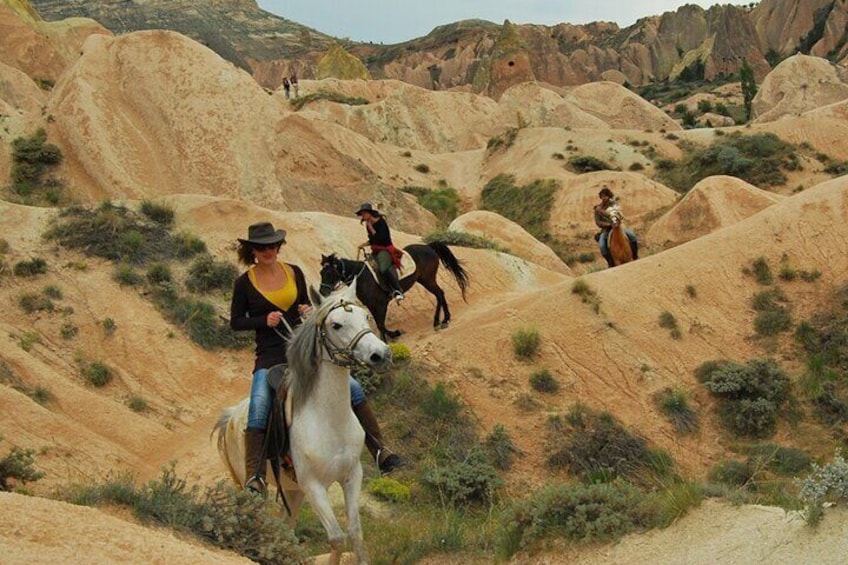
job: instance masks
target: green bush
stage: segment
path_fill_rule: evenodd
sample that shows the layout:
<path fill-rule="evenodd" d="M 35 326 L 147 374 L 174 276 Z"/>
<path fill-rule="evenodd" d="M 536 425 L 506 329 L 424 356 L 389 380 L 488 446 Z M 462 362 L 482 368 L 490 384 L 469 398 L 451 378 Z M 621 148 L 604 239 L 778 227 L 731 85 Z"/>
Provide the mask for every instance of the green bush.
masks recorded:
<path fill-rule="evenodd" d="M 487 238 L 463 232 L 451 230 L 431 232 L 423 237 L 424 243 L 429 243 L 435 241 L 441 241 L 448 245 L 472 248 L 485 249 L 491 249 L 499 251 L 507 251 L 500 247 L 494 242 Z"/>
<path fill-rule="evenodd" d="M 15 264 L 13 268 L 13 273 L 15 276 L 26 277 L 31 277 L 46 273 L 47 271 L 47 262 L 39 258 L 35 258 L 28 261 L 21 261 Z"/>
<path fill-rule="evenodd" d="M 792 322 L 790 313 L 786 307 L 780 303 L 788 301 L 785 295 L 780 289 L 772 289 L 755 294 L 752 300 L 753 308 L 759 313 L 755 316 L 754 323 L 755 331 L 762 336 L 773 336 L 791 329 Z"/>
<path fill-rule="evenodd" d="M 411 497 L 411 491 L 409 487 L 390 477 L 381 477 L 368 481 L 366 488 L 367 492 L 379 499 L 391 502 L 399 503 L 408 502 Z"/>
<path fill-rule="evenodd" d="M 577 405 L 573 409 L 566 422 L 553 419 L 548 440 L 550 452 L 547 462 L 551 468 L 564 468 L 588 482 L 609 482 L 618 477 L 627 477 L 633 480 L 644 480 L 650 476 L 655 478 L 668 476 L 674 464 L 665 452 L 650 449 L 645 439 L 629 432 L 618 423 L 613 416 L 605 412 L 599 414 Z"/>
<path fill-rule="evenodd" d="M 228 320 L 222 320 L 218 315 L 213 305 L 207 302 L 187 297 L 176 295 L 170 286 L 160 286 L 154 294 L 154 303 L 170 321 L 182 327 L 192 341 L 207 350 L 219 348 L 226 348 L 235 349 L 243 347 L 247 342 L 247 338 L 236 334 L 230 329 Z"/>
<path fill-rule="evenodd" d="M 108 366 L 101 362 L 94 362 L 84 366 L 82 370 L 82 374 L 85 381 L 93 386 L 100 388 L 109 383 L 113 377 L 111 369 Z"/>
<path fill-rule="evenodd" d="M 795 476 L 802 472 L 809 470 L 813 461 L 811 457 L 800 449 L 785 447 L 770 443 L 753 445 L 748 451 L 748 466 L 757 469 L 764 468 L 782 476 Z"/>
<path fill-rule="evenodd" d="M 263 565 L 294 565 L 304 562 L 307 556 L 292 531 L 278 512 L 270 512 L 264 499 L 220 482 L 214 487 L 201 491 L 198 486 L 189 486 L 186 480 L 177 477 L 172 466 L 163 470 L 162 477 L 138 488 L 125 476 L 98 484 L 72 485 L 64 494 L 65 499 L 74 504 L 118 504 L 131 508 L 137 519 L 169 527 L 179 532 L 189 532 L 204 541 L 210 541 L 218 547 L 234 552 Z"/>
<path fill-rule="evenodd" d="M 753 261 L 752 268 L 752 272 L 757 282 L 762 285 L 771 285 L 775 280 L 767 260 L 765 257 L 759 257 Z"/>
<path fill-rule="evenodd" d="M 840 502 L 848 500 L 848 463 L 838 449 L 832 461 L 823 466 L 813 463 L 811 474 L 799 482 L 800 489 L 798 497 L 803 506 L 805 518 L 808 524 L 815 526 L 820 522 L 823 516 L 825 502 Z"/>
<path fill-rule="evenodd" d="M 662 413 L 667 417 L 674 427 L 677 432 L 683 434 L 694 433 L 698 428 L 698 416 L 689 405 L 685 392 L 679 389 L 674 389 L 670 387 L 665 387 L 654 395 L 654 401 Z"/>
<path fill-rule="evenodd" d="M 133 411 L 138 413 L 146 411 L 148 407 L 148 403 L 144 398 L 137 395 L 133 395 L 127 399 L 127 406 Z"/>
<path fill-rule="evenodd" d="M 62 338 L 68 340 L 74 338 L 79 333 L 79 329 L 76 326 L 69 322 L 65 322 L 60 329 L 60 334 Z"/>
<path fill-rule="evenodd" d="M 176 257 L 182 259 L 189 258 L 207 251 L 207 247 L 205 243 L 196 236 L 186 232 L 182 232 L 173 236 L 174 250 Z"/>
<path fill-rule="evenodd" d="M 175 211 L 171 207 L 161 204 L 157 204 L 147 200 L 143 200 L 140 206 L 140 210 L 146 217 L 160 225 L 168 227 L 172 225 L 175 217 Z"/>
<path fill-rule="evenodd" d="M 456 507 L 478 502 L 485 503 L 492 501 L 503 482 L 488 457 L 484 449 L 479 445 L 475 445 L 461 458 L 453 460 L 443 460 L 436 465 L 424 472 L 421 478 L 423 484 L 435 490 L 443 502 Z"/>
<path fill-rule="evenodd" d="M 419 163 L 421 164 L 418 164 L 413 167 L 416 171 L 421 173 L 426 174 L 430 172 L 430 166 L 424 163 Z"/>
<path fill-rule="evenodd" d="M 46 285 L 42 291 L 43 295 L 49 298 L 57 300 L 61 300 L 63 298 L 63 294 L 60 288 L 54 285 Z"/>
<path fill-rule="evenodd" d="M 748 465 L 744 462 L 736 460 L 724 460 L 719 463 L 709 471 L 708 476 L 710 481 L 735 487 L 742 487 L 747 485 L 753 478 L 753 472 Z"/>
<path fill-rule="evenodd" d="M 590 156 L 573 156 L 567 160 L 566 168 L 578 174 L 606 170 L 614 170 L 611 166 L 605 162 L 597 158 Z"/>
<path fill-rule="evenodd" d="M 401 188 L 402 191 L 415 195 L 419 204 L 426 209 L 435 215 L 438 220 L 440 225 L 447 226 L 454 219 L 458 216 L 460 200 L 459 195 L 454 188 L 447 187 L 436 190 L 428 189 L 421 187 L 408 186 Z"/>
<path fill-rule="evenodd" d="M 106 317 L 101 323 L 105 334 L 108 335 L 112 335 L 115 331 L 117 329 L 117 325 L 114 319 Z"/>
<path fill-rule="evenodd" d="M 44 477 L 44 473 L 39 471 L 34 468 L 34 450 L 13 446 L 9 454 L 0 460 L 0 491 L 11 491 L 14 483 L 17 482 L 24 484 L 37 481 Z M 10 479 L 15 482 L 10 484 Z"/>
<path fill-rule="evenodd" d="M 162 263 L 154 263 L 148 268 L 146 276 L 148 282 L 154 285 L 165 284 L 173 283 L 173 277 L 169 265 Z"/>
<path fill-rule="evenodd" d="M 744 365 L 728 362 L 719 364 L 709 371 L 696 371 L 696 375 L 712 394 L 720 400 L 719 413 L 725 425 L 732 431 L 742 436 L 757 438 L 768 437 L 774 433 L 779 415 L 783 406 L 791 397 L 789 377 L 773 360 L 751 360 Z"/>
<path fill-rule="evenodd" d="M 670 334 L 673 339 L 681 339 L 682 335 L 676 320 L 673 314 L 667 311 L 665 311 L 660 314 L 659 321 L 659 326 L 669 330 Z"/>
<path fill-rule="evenodd" d="M 500 174 L 489 181 L 484 187 L 481 194 L 481 208 L 495 212 L 515 222 L 521 226 L 529 233 L 543 242 L 551 239 L 548 224 L 555 195 L 559 188 L 557 181 L 551 179 L 539 180 L 524 186 L 517 186 L 514 175 Z"/>
<path fill-rule="evenodd" d="M 44 175 L 62 161 L 62 153 L 58 146 L 46 142 L 47 138 L 47 132 L 43 128 L 38 130 L 29 138 L 17 138 L 12 141 L 12 151 L 11 188 L 14 194 L 22 199 L 24 203 L 31 204 L 40 197 L 45 198 L 51 203 L 58 201 L 58 192 L 61 188 L 61 183 L 53 179 L 45 179 Z"/>
<path fill-rule="evenodd" d="M 544 370 L 537 371 L 531 374 L 529 379 L 531 385 L 536 391 L 548 393 L 552 393 L 559 390 L 559 384 L 549 370 L 543 369 Z"/>
<path fill-rule="evenodd" d="M 517 138 L 519 128 L 508 128 L 503 134 L 494 136 L 487 141 L 487 150 L 492 151 L 502 148 L 506 149 L 512 146 Z"/>
<path fill-rule="evenodd" d="M 519 453 L 519 449 L 515 445 L 508 433 L 505 427 L 501 424 L 496 424 L 490 434 L 485 438 L 484 446 L 491 462 L 498 470 L 510 470 L 515 455 Z"/>
<path fill-rule="evenodd" d="M 595 291 L 590 288 L 588 284 L 583 279 L 577 278 L 572 284 L 571 290 L 573 294 L 580 296 L 582 302 L 593 306 L 595 313 L 598 313 L 600 309 L 600 299 Z"/>
<path fill-rule="evenodd" d="M 520 359 L 530 359 L 536 354 L 541 344 L 541 336 L 536 328 L 530 327 L 516 330 L 511 336 L 514 354 Z"/>
<path fill-rule="evenodd" d="M 637 529 L 652 527 L 658 523 L 658 517 L 647 510 L 644 495 L 631 485 L 621 481 L 609 483 L 581 485 L 563 484 L 549 485 L 535 491 L 526 499 L 512 504 L 504 513 L 504 533 L 499 543 L 500 554 L 505 558 L 510 558 L 521 548 L 526 548 L 536 542 L 556 537 L 579 543 L 611 541 Z"/>
<path fill-rule="evenodd" d="M 211 255 L 202 255 L 193 262 L 189 269 L 186 287 L 193 292 L 210 292 L 216 290 L 223 290 L 227 291 L 231 290 L 234 282 L 238 275 L 238 270 L 232 263 L 224 261 L 216 261 Z"/>
<path fill-rule="evenodd" d="M 462 407 L 461 398 L 457 395 L 448 391 L 444 383 L 438 383 L 422 400 L 421 405 L 422 412 L 433 420 L 440 420 L 449 421 L 456 417 L 461 411 Z"/>
<path fill-rule="evenodd" d="M 392 352 L 392 356 L 393 362 L 398 363 L 404 363 L 410 361 L 412 357 L 409 347 L 404 344 L 400 343 L 391 343 L 389 346 Z"/>
<path fill-rule="evenodd" d="M 313 102 L 324 100 L 331 102 L 354 106 L 359 105 L 365 105 L 370 104 L 368 100 L 362 97 L 350 97 L 338 92 L 331 91 L 324 89 L 319 90 L 290 100 L 290 104 L 297 112 L 306 105 Z"/>
<path fill-rule="evenodd" d="M 125 263 L 123 263 L 116 266 L 113 276 L 114 280 L 122 286 L 137 286 L 142 284 L 144 280 L 142 276 L 130 265 Z"/>
<path fill-rule="evenodd" d="M 44 311 L 51 312 L 55 310 L 55 305 L 49 298 L 41 294 L 29 292 L 19 295 L 18 302 L 20 306 L 26 313 L 31 314 L 38 311 Z"/>
<path fill-rule="evenodd" d="M 710 176 L 719 175 L 734 176 L 759 187 L 768 187 L 786 184 L 787 177 L 781 170 L 795 170 L 798 164 L 794 146 L 781 140 L 775 135 L 771 133 L 758 134 L 745 136 L 738 131 L 724 136 L 716 137 L 709 147 L 700 147 L 689 143 L 680 145 L 684 150 L 684 157 L 678 162 L 668 160 L 660 167 L 658 162 L 659 180 L 664 184 L 682 192 L 686 192 L 699 181 Z"/>

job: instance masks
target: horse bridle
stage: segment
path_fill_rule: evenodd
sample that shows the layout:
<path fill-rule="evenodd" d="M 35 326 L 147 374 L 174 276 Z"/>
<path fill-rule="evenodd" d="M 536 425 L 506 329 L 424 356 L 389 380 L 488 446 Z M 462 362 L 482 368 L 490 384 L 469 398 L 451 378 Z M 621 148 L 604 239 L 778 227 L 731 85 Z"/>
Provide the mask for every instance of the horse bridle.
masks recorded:
<path fill-rule="evenodd" d="M 349 285 L 365 268 L 365 263 L 358 273 L 348 276 L 344 261 L 334 256 L 326 265 L 331 267 L 332 269 L 339 277 L 335 284 L 330 284 L 322 282 L 319 287 L 322 289 L 327 288 L 331 292 L 336 290 L 342 284 Z"/>
<path fill-rule="evenodd" d="M 349 367 L 357 365 L 366 365 L 354 357 L 354 350 L 364 336 L 375 333 L 369 327 L 358 332 L 350 341 L 346 347 L 341 347 L 334 343 L 327 331 L 325 326 L 327 318 L 332 311 L 339 308 L 344 308 L 346 312 L 351 312 L 352 303 L 342 299 L 325 313 L 322 319 L 316 322 L 319 326 L 319 332 L 316 338 L 327 353 L 330 361 L 338 366 L 345 367 Z"/>

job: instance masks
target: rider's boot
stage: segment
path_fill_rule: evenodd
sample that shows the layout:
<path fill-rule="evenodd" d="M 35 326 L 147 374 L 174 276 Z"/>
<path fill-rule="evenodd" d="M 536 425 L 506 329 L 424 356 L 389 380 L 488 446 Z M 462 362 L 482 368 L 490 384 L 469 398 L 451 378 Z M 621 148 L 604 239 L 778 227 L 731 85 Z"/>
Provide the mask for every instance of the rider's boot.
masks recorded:
<path fill-rule="evenodd" d="M 391 267 L 385 272 L 385 276 L 392 290 L 391 294 L 392 298 L 398 302 L 404 300 L 404 295 L 401 288 L 396 267 Z"/>
<path fill-rule="evenodd" d="M 352 408 L 365 432 L 365 444 L 369 452 L 374 460 L 381 475 L 387 475 L 396 469 L 405 465 L 406 461 L 398 455 L 394 453 L 384 445 L 380 428 L 375 415 L 372 410 L 367 400 Z"/>
<path fill-rule="evenodd" d="M 608 266 L 608 268 L 612 268 L 615 266 L 611 253 L 606 253 L 608 254 L 602 254 L 602 255 L 606 261 Z"/>
<path fill-rule="evenodd" d="M 264 456 L 265 438 L 266 434 L 265 430 L 253 428 L 247 428 L 245 431 L 245 469 L 246 475 L 245 490 L 267 497 L 267 487 L 265 479 L 265 468 L 266 468 Z"/>
<path fill-rule="evenodd" d="M 633 261 L 634 260 L 638 259 L 638 241 L 630 240 L 630 244 L 632 252 L 633 257 Z"/>

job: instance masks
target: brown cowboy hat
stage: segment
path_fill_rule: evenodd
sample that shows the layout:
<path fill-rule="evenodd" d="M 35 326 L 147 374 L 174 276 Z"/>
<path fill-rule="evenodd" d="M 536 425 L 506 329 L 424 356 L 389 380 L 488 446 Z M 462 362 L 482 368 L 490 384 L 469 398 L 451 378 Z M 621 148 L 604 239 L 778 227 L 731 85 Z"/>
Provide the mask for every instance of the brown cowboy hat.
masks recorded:
<path fill-rule="evenodd" d="M 261 222 L 250 225 L 248 229 L 248 235 L 247 239 L 238 239 L 242 244 L 257 245 L 268 245 L 285 242 L 286 235 L 286 231 L 281 229 L 275 229 L 272 223 L 268 222 Z"/>
<path fill-rule="evenodd" d="M 373 208 L 372 204 L 370 202 L 366 202 L 361 204 L 355 215 L 360 216 L 364 212 L 368 212 L 375 216 L 379 216 L 381 215 L 379 211 Z"/>

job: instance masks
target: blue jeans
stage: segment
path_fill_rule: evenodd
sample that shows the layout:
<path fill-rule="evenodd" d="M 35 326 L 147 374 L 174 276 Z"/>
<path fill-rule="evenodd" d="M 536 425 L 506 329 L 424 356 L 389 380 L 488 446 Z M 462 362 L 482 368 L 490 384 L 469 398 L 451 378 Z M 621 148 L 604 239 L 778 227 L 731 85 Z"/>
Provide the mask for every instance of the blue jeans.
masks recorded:
<path fill-rule="evenodd" d="M 609 255 L 608 241 L 609 231 L 611 230 L 602 230 L 598 243 L 599 243 L 601 255 L 605 257 Z M 631 245 L 635 245 L 637 242 L 636 234 L 629 229 L 625 228 L 625 233 L 631 243 Z"/>
<path fill-rule="evenodd" d="M 247 421 L 247 428 L 265 430 L 274 399 L 274 391 L 267 382 L 268 369 L 263 368 L 255 371 L 253 375 Z M 359 383 L 351 376 L 349 380 L 352 407 L 358 406 L 366 400 L 364 391 Z"/>

